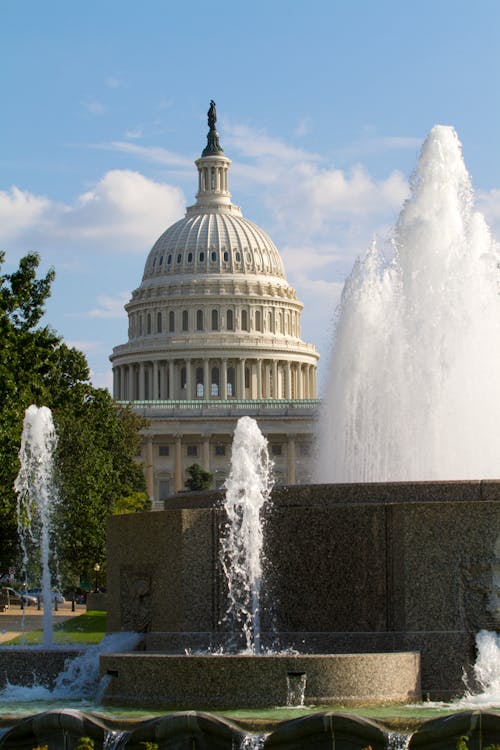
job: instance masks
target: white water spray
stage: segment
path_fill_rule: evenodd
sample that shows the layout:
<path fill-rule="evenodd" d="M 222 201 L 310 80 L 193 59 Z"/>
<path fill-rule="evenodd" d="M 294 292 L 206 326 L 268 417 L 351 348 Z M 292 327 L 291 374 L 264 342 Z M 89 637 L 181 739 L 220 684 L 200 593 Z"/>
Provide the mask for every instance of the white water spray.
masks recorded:
<path fill-rule="evenodd" d="M 100 689 L 100 684 L 105 678 L 100 679 L 100 658 L 101 654 L 117 652 L 121 653 L 135 650 L 144 635 L 131 632 L 117 632 L 105 635 L 101 642 L 95 645 L 84 648 L 81 654 L 74 658 L 67 660 L 63 671 L 58 675 L 52 688 L 46 686 L 35 681 L 31 686 L 18 685 L 8 682 L 5 688 L 0 690 L 0 701 L 11 703 L 34 701 L 75 700 L 84 700 L 99 703 L 105 689 Z"/>
<path fill-rule="evenodd" d="M 221 561 L 228 583 L 229 601 L 226 619 L 240 626 L 244 635 L 247 652 L 260 653 L 260 597 L 262 578 L 262 554 L 263 540 L 262 511 L 269 498 L 273 482 L 266 440 L 260 431 L 256 421 L 249 417 L 244 417 L 238 420 L 233 439 L 230 475 L 226 482 L 226 496 L 224 506 L 228 520 L 221 543 Z"/>
<path fill-rule="evenodd" d="M 500 705 L 500 634 L 492 631 L 481 630 L 476 637 L 476 644 L 477 654 L 474 666 L 474 677 L 477 687 L 473 689 L 468 689 L 463 697 L 453 703 L 454 708 L 483 708 Z"/>
<path fill-rule="evenodd" d="M 473 192 L 456 133 L 451 127 L 435 126 L 425 142 L 411 183 L 412 195 L 403 208 L 394 235 L 394 257 L 388 263 L 374 245 L 363 260 L 357 261 L 344 289 L 338 317 L 317 470 L 317 482 L 345 482 L 499 478 L 500 472 L 500 400 L 497 395 L 500 378 L 500 313 L 498 244 L 493 242 L 483 216 L 473 210 Z"/>
<path fill-rule="evenodd" d="M 50 409 L 31 405 L 25 413 L 19 456 L 21 466 L 14 485 L 18 497 L 17 504 L 18 527 L 21 543 L 24 573 L 28 571 L 30 542 L 38 548 L 40 555 L 42 592 L 44 606 L 43 625 L 43 644 L 46 648 L 52 645 L 51 576 L 50 567 L 52 521 L 57 498 L 53 474 L 53 455 L 57 442 L 57 438 Z"/>

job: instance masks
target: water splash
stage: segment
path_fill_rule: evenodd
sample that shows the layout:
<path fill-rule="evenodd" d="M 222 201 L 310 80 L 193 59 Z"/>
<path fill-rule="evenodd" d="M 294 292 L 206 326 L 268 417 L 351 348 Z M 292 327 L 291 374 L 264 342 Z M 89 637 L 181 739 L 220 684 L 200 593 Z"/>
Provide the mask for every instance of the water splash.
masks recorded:
<path fill-rule="evenodd" d="M 35 682 L 30 686 L 19 685 L 8 683 L 4 689 L 0 690 L 0 700 L 9 703 L 36 701 L 71 700 L 84 700 L 97 702 L 102 693 L 99 689 L 100 683 L 99 661 L 101 654 L 117 652 L 121 653 L 131 651 L 136 648 L 143 636 L 139 634 L 130 632 L 118 632 L 105 635 L 100 643 L 86 648 L 79 656 L 67 660 L 64 670 L 57 676 L 53 689 Z"/>
<path fill-rule="evenodd" d="M 394 731 L 387 731 L 387 742 L 386 746 L 387 750 L 408 750 L 412 736 L 412 733 L 405 733 Z"/>
<path fill-rule="evenodd" d="M 479 479 L 500 477 L 500 402 L 497 391 L 500 380 L 500 311 L 498 249 L 481 214 L 473 211 L 473 192 L 456 133 L 451 127 L 435 126 L 425 142 L 411 184 L 412 195 L 403 208 L 393 239 L 393 258 L 388 262 L 374 244 L 363 260 L 358 260 L 345 286 L 338 315 L 317 470 L 318 482 L 394 481 L 444 479 Z"/>
<path fill-rule="evenodd" d="M 453 706 L 459 708 L 484 708 L 490 706 L 500 706 L 500 634 L 492 631 L 481 630 L 476 636 L 476 645 L 477 655 L 473 671 L 474 680 L 477 686 L 476 688 L 468 688 L 463 697 L 453 702 Z"/>
<path fill-rule="evenodd" d="M 267 443 L 254 419 L 244 417 L 239 419 L 234 432 L 230 473 L 226 483 L 226 494 L 224 506 L 228 519 L 221 542 L 221 563 L 228 582 L 228 607 L 226 617 L 227 621 L 241 628 L 245 640 L 247 653 L 260 653 L 260 598 L 262 579 L 262 553 L 263 539 L 262 512 L 269 498 L 273 482 Z"/>
<path fill-rule="evenodd" d="M 21 466 L 14 485 L 17 495 L 17 507 L 18 527 L 22 552 L 23 570 L 25 578 L 29 565 L 29 547 L 31 542 L 38 550 L 41 569 L 41 580 L 44 606 L 43 613 L 43 643 L 46 648 L 52 646 L 52 607 L 50 558 L 55 556 L 54 550 L 51 551 L 51 539 L 53 516 L 58 499 L 53 474 L 53 456 L 57 442 L 57 438 L 50 409 L 31 405 L 25 412 L 19 457 Z"/>
<path fill-rule="evenodd" d="M 240 750 L 264 750 L 266 740 L 270 733 L 247 733 L 242 739 L 240 745 Z"/>

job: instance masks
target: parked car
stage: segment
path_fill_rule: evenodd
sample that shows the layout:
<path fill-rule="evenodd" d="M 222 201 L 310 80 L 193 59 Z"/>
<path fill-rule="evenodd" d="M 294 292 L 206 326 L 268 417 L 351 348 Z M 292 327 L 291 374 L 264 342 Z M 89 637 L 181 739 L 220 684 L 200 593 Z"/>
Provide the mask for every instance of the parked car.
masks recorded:
<path fill-rule="evenodd" d="M 44 599 L 43 592 L 41 588 L 36 588 L 34 589 L 30 589 L 27 593 L 32 596 L 35 597 L 36 601 L 40 600 L 42 604 Z M 62 604 L 66 601 L 63 595 L 58 591 L 51 591 L 51 597 L 52 603 L 57 602 L 57 604 Z"/>
<path fill-rule="evenodd" d="M 21 606 L 21 601 L 23 601 L 26 606 L 30 606 L 37 605 L 37 596 L 32 595 L 28 592 L 22 593 L 16 590 L 11 587 L 2 587 L 2 592 L 3 598 L 8 598 L 9 605 L 14 605 Z"/>

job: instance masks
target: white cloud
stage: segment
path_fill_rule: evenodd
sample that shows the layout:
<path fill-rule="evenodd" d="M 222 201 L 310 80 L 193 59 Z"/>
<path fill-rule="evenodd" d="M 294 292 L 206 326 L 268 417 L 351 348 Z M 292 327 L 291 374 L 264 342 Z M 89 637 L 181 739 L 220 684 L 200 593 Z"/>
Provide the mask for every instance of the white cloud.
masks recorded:
<path fill-rule="evenodd" d="M 108 319 L 113 318 L 122 318 L 126 316 L 124 309 L 124 305 L 130 300 L 130 292 L 120 292 L 116 297 L 104 296 L 98 296 L 97 300 L 98 306 L 91 309 L 85 315 L 92 318 L 104 318 Z"/>
<path fill-rule="evenodd" d="M 193 160 L 188 158 L 167 150 L 161 147 L 153 147 L 143 146 L 125 141 L 115 141 L 110 143 L 94 144 L 90 148 L 114 151 L 130 154 L 144 160 L 167 166 L 184 167 L 193 170 Z M 134 136 L 133 132 L 125 137 L 138 138 L 142 137 L 139 128 Z"/>
<path fill-rule="evenodd" d="M 107 107 L 96 99 L 92 98 L 87 100 L 83 102 L 84 107 L 90 114 L 97 115 L 102 115 L 107 111 Z"/>
<path fill-rule="evenodd" d="M 8 240 L 24 230 L 25 227 L 43 221 L 44 216 L 50 208 L 51 204 L 50 200 L 44 197 L 35 195 L 27 191 L 23 191 L 13 185 L 9 191 L 0 191 L 0 235 L 3 241 Z"/>
<path fill-rule="evenodd" d="M 15 239 L 18 245 L 31 246 L 39 244 L 45 247 L 63 243 L 67 245 L 78 240 L 98 245 L 101 251 L 141 251 L 151 244 L 151 240 L 183 215 L 185 204 L 184 196 L 181 190 L 168 184 L 153 181 L 134 171 L 124 170 L 111 170 L 91 189 L 81 195 L 70 205 L 56 203 L 45 197 L 36 196 L 13 187 L 9 193 L 0 193 L 0 239 Z"/>
<path fill-rule="evenodd" d="M 112 88 L 112 89 L 124 87 L 125 85 L 123 81 L 117 78 L 113 77 L 108 77 L 105 82 L 105 84 L 108 88 Z"/>
<path fill-rule="evenodd" d="M 363 157 L 377 155 L 386 153 L 390 151 L 405 150 L 410 150 L 418 152 L 422 144 L 422 138 L 407 136 L 367 136 L 337 150 L 336 153 L 344 159 L 357 160 Z"/>
<path fill-rule="evenodd" d="M 263 131 L 256 130 L 244 125 L 234 125 L 228 124 L 225 130 L 224 141 L 233 146 L 244 156 L 258 159 L 269 158 L 282 162 L 311 161 L 318 161 L 319 155 L 286 144 L 283 140 L 268 135 Z"/>
<path fill-rule="evenodd" d="M 131 128 L 126 131 L 124 135 L 125 138 L 133 140 L 142 138 L 144 135 L 144 131 L 142 127 L 143 126 L 136 126 L 135 128 Z"/>
<path fill-rule="evenodd" d="M 66 345 L 70 348 L 74 348 L 82 352 L 86 355 L 92 354 L 101 353 L 106 350 L 102 342 L 94 340 L 71 340 L 66 342 Z"/>

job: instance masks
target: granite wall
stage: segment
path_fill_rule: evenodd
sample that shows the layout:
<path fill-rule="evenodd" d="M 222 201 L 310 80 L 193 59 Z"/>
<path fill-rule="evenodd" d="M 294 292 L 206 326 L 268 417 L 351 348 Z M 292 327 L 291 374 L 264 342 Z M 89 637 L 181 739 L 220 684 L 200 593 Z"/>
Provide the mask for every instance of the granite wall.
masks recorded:
<path fill-rule="evenodd" d="M 281 647 L 293 646 L 307 653 L 332 653 L 419 650 L 422 655 L 422 690 L 433 698 L 450 696 L 462 690 L 462 670 L 474 661 L 474 636 L 481 628 L 494 629 L 500 626 L 500 482 L 441 482 L 295 486 L 275 489 L 266 523 L 266 583 L 263 629 L 269 632 L 275 624 Z M 164 512 L 111 517 L 108 528 L 108 625 L 111 630 L 137 629 L 147 632 L 148 648 L 182 652 L 186 648 L 217 646 L 224 641 L 225 584 L 218 562 L 218 539 L 223 517 L 220 493 L 201 493 L 171 497 Z"/>

